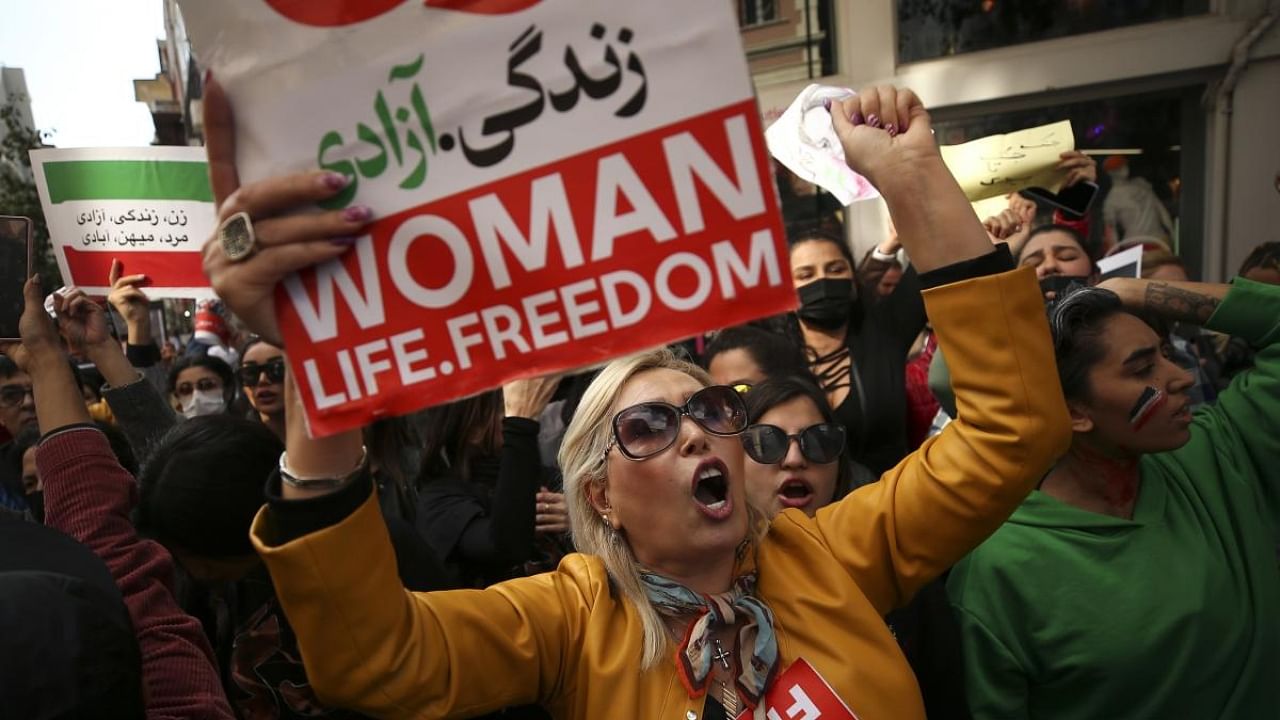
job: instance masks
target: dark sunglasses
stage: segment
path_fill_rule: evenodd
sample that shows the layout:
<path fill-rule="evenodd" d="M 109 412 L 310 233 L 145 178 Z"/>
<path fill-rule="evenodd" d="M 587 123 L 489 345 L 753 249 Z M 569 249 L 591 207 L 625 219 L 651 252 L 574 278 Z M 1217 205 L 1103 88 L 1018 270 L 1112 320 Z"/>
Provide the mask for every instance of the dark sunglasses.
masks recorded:
<path fill-rule="evenodd" d="M 741 437 L 745 452 L 755 462 L 766 465 L 779 463 L 786 457 L 792 441 L 798 441 L 801 453 L 808 461 L 819 464 L 828 464 L 837 460 L 845 448 L 846 432 L 842 425 L 835 423 L 820 423 L 809 427 L 796 434 L 789 435 L 775 425 L 757 424 L 746 428 Z"/>
<path fill-rule="evenodd" d="M 27 395 L 31 395 L 34 401 L 34 392 L 32 386 L 11 385 L 0 388 L 0 406 L 8 408 L 19 406 L 23 403 Z"/>
<path fill-rule="evenodd" d="M 278 357 L 261 364 L 253 363 L 243 364 L 238 371 L 239 378 L 243 386 L 253 386 L 257 384 L 261 374 L 265 372 L 269 383 L 277 384 L 284 381 L 286 370 L 286 365 L 283 357 Z"/>
<path fill-rule="evenodd" d="M 637 404 L 624 409 L 614 416 L 612 423 L 612 436 L 605 450 L 606 456 L 615 444 L 626 458 L 640 460 L 660 453 L 675 443 L 679 435 L 681 419 L 687 415 L 706 432 L 718 436 L 732 436 L 743 431 L 747 423 L 746 409 L 739 393 L 729 386 L 710 386 L 693 393 L 682 407 L 656 401 Z"/>

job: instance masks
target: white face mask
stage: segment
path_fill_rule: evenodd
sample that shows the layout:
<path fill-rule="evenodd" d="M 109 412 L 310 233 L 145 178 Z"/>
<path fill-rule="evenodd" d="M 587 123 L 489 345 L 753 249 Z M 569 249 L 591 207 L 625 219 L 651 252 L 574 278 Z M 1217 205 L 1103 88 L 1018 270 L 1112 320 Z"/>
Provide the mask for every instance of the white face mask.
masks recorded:
<path fill-rule="evenodd" d="M 187 418 L 217 414 L 223 412 L 225 408 L 225 400 L 221 391 L 206 391 L 196 390 L 182 406 L 182 413 Z"/>

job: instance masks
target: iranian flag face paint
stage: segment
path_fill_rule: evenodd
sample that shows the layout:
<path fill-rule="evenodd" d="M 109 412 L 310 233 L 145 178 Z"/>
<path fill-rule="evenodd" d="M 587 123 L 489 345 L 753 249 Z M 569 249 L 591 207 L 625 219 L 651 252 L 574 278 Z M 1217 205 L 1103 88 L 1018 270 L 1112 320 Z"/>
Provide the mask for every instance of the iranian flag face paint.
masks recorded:
<path fill-rule="evenodd" d="M 1162 406 L 1166 403 L 1168 398 L 1167 394 L 1153 387 L 1147 386 L 1129 413 L 1129 421 L 1134 430 L 1141 430 Z"/>

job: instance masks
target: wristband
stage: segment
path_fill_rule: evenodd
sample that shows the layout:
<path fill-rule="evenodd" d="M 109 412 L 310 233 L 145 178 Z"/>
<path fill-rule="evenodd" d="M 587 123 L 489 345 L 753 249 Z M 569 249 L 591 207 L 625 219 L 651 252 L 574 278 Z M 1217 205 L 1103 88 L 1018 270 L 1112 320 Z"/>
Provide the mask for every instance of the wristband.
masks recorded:
<path fill-rule="evenodd" d="M 299 477 L 288 468 L 287 461 L 287 452 L 282 452 L 279 461 L 279 470 L 282 483 L 296 489 L 307 490 L 332 490 L 342 487 L 358 477 L 366 470 L 368 456 L 366 447 L 362 445 L 360 459 L 353 470 L 340 477 Z"/>
<path fill-rule="evenodd" d="M 893 262 L 897 261 L 897 253 L 883 253 L 879 251 L 878 247 L 872 249 L 871 257 L 882 262 Z"/>

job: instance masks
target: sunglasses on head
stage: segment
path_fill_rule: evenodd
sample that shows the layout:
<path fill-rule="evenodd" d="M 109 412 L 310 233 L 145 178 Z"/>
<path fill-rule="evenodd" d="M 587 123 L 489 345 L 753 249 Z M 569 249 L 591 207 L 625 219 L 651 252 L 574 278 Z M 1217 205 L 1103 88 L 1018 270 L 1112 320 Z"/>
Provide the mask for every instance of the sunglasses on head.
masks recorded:
<path fill-rule="evenodd" d="M 790 435 L 776 426 L 764 424 L 751 425 L 742 433 L 741 438 L 745 452 L 755 462 L 766 465 L 779 463 L 787 456 L 792 440 L 797 441 L 802 455 L 811 462 L 818 464 L 828 464 L 837 460 L 844 449 L 846 436 L 845 428 L 841 424 L 824 422 L 806 428 L 799 433 Z"/>
<path fill-rule="evenodd" d="M 673 445 L 679 436 L 682 416 L 687 415 L 706 432 L 718 436 L 731 436 L 743 431 L 747 423 L 746 409 L 738 392 L 731 387 L 718 385 L 704 388 L 692 394 L 683 406 L 679 407 L 668 403 L 656 401 L 642 403 L 625 408 L 614 416 L 612 423 L 612 435 L 605 451 L 606 456 L 615 444 L 625 457 L 636 461 L 658 454 Z"/>
<path fill-rule="evenodd" d="M 269 383 L 277 384 L 284 381 L 286 370 L 286 365 L 283 357 L 278 357 L 261 364 L 255 363 L 246 363 L 239 368 L 238 375 L 241 382 L 244 386 L 252 386 L 257 384 L 261 374 L 265 372 Z"/>

